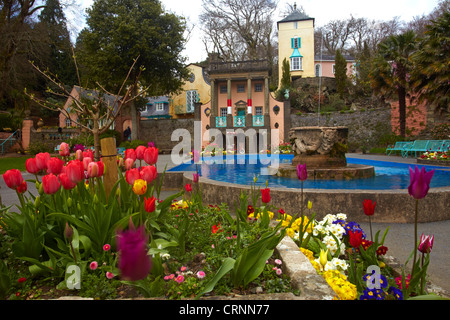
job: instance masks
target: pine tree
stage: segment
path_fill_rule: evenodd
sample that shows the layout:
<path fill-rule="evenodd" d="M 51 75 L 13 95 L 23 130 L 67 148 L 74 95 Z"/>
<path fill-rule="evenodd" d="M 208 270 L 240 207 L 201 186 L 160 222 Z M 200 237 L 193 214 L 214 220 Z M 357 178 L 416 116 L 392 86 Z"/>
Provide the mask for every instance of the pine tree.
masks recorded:
<path fill-rule="evenodd" d="M 336 83 L 337 91 L 341 99 L 344 99 L 347 89 L 347 83 L 348 79 L 347 74 L 347 62 L 341 53 L 340 49 L 336 50 L 335 61 L 335 79 Z"/>

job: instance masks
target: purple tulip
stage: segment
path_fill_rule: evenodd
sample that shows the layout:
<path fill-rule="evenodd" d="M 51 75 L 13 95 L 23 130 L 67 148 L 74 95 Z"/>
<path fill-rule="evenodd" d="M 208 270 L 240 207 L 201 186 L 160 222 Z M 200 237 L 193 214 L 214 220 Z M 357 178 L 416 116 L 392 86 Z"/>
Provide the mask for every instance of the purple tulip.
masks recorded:
<path fill-rule="evenodd" d="M 297 169 L 297 175 L 299 180 L 303 181 L 307 179 L 307 173 L 306 164 L 298 164 Z"/>
<path fill-rule="evenodd" d="M 199 174 L 197 173 L 193 173 L 193 181 L 194 183 L 198 183 L 199 179 Z"/>
<path fill-rule="evenodd" d="M 431 179 L 434 173 L 434 169 L 426 173 L 424 166 L 420 171 L 416 165 L 414 171 L 409 166 L 410 176 L 410 184 L 408 188 L 409 194 L 416 199 L 421 199 L 426 196 L 428 192 Z"/>
<path fill-rule="evenodd" d="M 152 262 L 150 256 L 147 255 L 147 250 L 148 236 L 145 232 L 144 226 L 141 226 L 136 229 L 130 219 L 130 226 L 129 230 L 119 232 L 117 239 L 117 247 L 119 252 L 118 265 L 121 272 L 121 275 L 124 280 L 135 281 L 146 278 L 152 267 Z"/>

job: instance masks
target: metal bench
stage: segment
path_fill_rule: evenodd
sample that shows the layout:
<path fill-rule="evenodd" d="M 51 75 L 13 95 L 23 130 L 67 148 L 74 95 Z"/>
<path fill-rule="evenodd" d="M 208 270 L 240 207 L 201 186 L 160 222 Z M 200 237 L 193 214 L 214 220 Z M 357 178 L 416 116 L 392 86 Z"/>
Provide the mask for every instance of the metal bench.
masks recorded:
<path fill-rule="evenodd" d="M 429 149 L 427 149 L 429 142 L 429 140 L 415 140 L 410 146 L 405 148 L 402 152 L 402 157 L 406 158 L 410 154 L 411 156 L 414 152 L 414 155 L 417 159 L 417 152 L 425 152 Z"/>
<path fill-rule="evenodd" d="M 393 152 L 400 151 L 400 152 L 404 150 L 404 148 L 412 144 L 412 142 L 404 141 L 398 141 L 400 142 L 396 142 L 394 146 L 391 145 L 387 147 L 386 151 L 386 155 L 390 155 Z"/>

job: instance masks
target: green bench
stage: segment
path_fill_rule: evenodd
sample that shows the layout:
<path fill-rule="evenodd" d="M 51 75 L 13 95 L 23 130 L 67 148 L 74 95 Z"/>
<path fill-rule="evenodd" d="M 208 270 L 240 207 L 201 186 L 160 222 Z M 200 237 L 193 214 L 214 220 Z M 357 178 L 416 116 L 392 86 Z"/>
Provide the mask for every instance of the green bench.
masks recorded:
<path fill-rule="evenodd" d="M 405 148 L 409 147 L 412 143 L 413 142 L 407 141 L 398 141 L 400 142 L 396 142 L 395 145 L 391 145 L 387 147 L 386 151 L 386 155 L 390 155 L 393 151 L 395 153 L 398 151 L 402 152 Z"/>

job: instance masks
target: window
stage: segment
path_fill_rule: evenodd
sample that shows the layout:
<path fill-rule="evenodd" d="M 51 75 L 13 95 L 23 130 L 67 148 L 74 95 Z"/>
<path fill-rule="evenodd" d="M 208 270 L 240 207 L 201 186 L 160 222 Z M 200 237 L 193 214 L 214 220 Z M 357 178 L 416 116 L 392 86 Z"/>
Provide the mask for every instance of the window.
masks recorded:
<path fill-rule="evenodd" d="M 260 107 L 255 107 L 255 115 L 263 115 L 263 107 L 259 106 Z"/>
<path fill-rule="evenodd" d="M 225 85 L 221 85 L 220 88 L 220 93 L 223 94 L 227 93 L 227 86 Z"/>
<path fill-rule="evenodd" d="M 162 102 L 157 102 L 159 103 L 155 103 L 155 107 L 156 111 L 164 111 L 164 103 Z"/>
<path fill-rule="evenodd" d="M 315 67 L 315 75 L 316 77 L 320 77 L 321 75 L 321 64 L 316 64 Z"/>
<path fill-rule="evenodd" d="M 294 29 L 297 29 L 298 27 L 298 22 L 296 21 L 292 24 L 294 24 Z"/>
<path fill-rule="evenodd" d="M 244 93 L 245 91 L 245 85 L 243 84 L 238 84 L 237 87 L 237 92 L 240 93 Z"/>
<path fill-rule="evenodd" d="M 194 105 L 197 101 L 197 91 L 195 90 L 190 90 L 186 92 L 186 111 L 187 113 L 191 113 L 194 112 Z"/>
<path fill-rule="evenodd" d="M 291 38 L 291 48 L 293 49 L 298 48 L 296 49 L 301 48 L 301 38 L 299 37 L 293 37 L 295 38 Z"/>
<path fill-rule="evenodd" d="M 262 92 L 263 90 L 263 85 L 260 83 L 256 83 L 255 86 L 255 92 Z"/>
<path fill-rule="evenodd" d="M 333 64 L 332 67 L 332 73 L 335 74 L 335 64 Z"/>
<path fill-rule="evenodd" d="M 71 119 L 70 118 L 66 118 L 65 121 L 65 125 L 66 127 L 70 127 L 71 125 Z"/>
<path fill-rule="evenodd" d="M 291 71 L 302 70 L 302 57 L 292 57 L 291 60 Z"/>
<path fill-rule="evenodd" d="M 220 116 L 222 117 L 226 117 L 227 115 L 227 108 L 220 108 Z"/>

